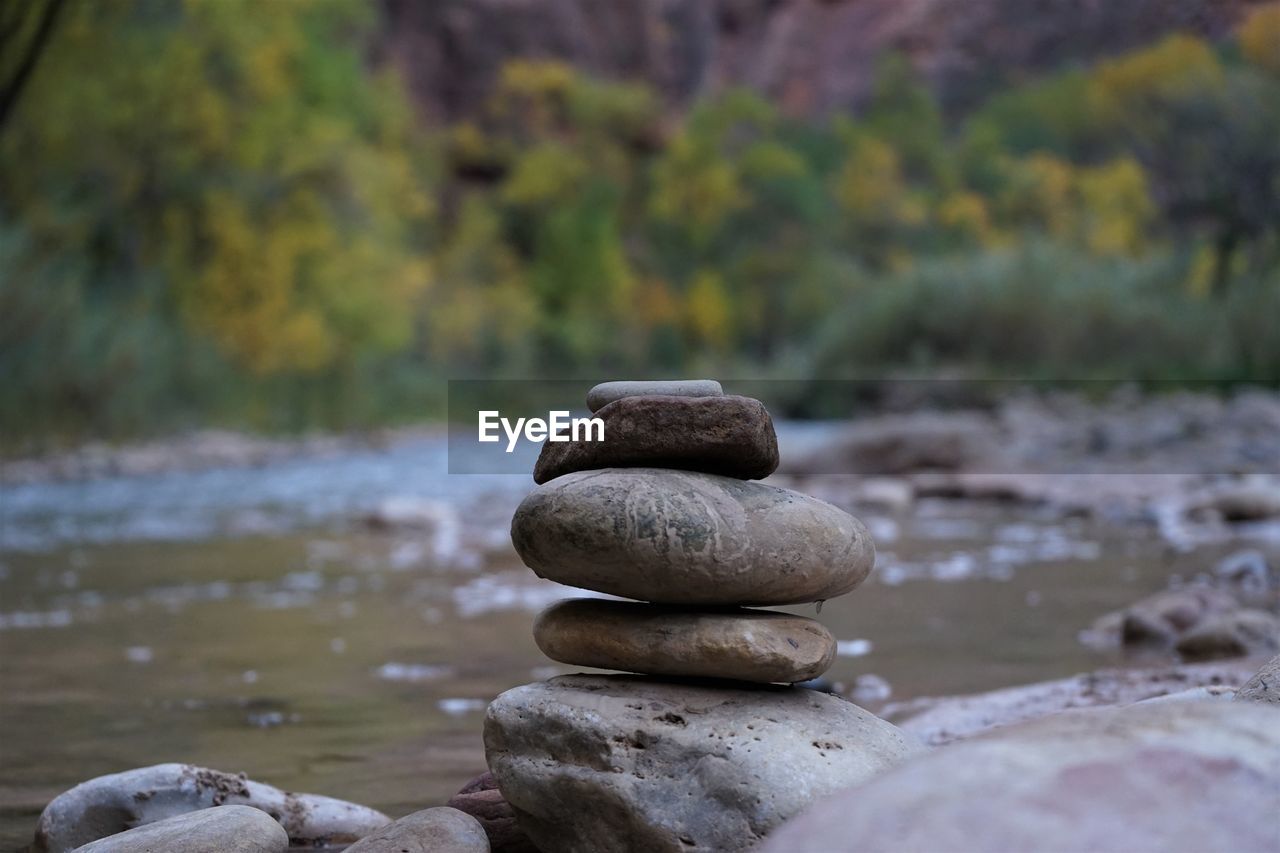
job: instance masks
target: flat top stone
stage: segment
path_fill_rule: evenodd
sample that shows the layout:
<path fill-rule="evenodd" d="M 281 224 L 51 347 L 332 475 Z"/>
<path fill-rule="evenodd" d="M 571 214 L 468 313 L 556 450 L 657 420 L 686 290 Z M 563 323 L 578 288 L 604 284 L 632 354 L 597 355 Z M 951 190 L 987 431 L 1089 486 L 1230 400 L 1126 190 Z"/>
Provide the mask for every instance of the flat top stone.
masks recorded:
<path fill-rule="evenodd" d="M 633 380 L 611 381 L 598 384 L 589 390 L 586 399 L 589 408 L 593 413 L 608 404 L 625 397 L 657 395 L 691 397 L 713 397 L 723 395 L 723 389 L 717 380 Z"/>
<path fill-rule="evenodd" d="M 175 816 L 103 838 L 78 848 L 81 853 L 172 853 L 177 850 L 186 853 L 281 853 L 289 847 L 289 838 L 282 825 L 261 810 L 248 806 L 229 805 L 203 809 Z"/>
<path fill-rule="evenodd" d="M 733 608 L 714 611 L 593 599 L 573 599 L 555 603 L 540 614 L 534 625 L 534 641 L 547 656 L 566 664 L 657 675 L 732 679 L 762 683 L 796 683 L 814 678 L 827 670 L 835 658 L 837 642 L 828 630 L 815 620 L 782 612 Z"/>
<path fill-rule="evenodd" d="M 762 402 L 743 396 L 689 397 L 659 395 L 626 397 L 605 405 L 595 414 L 604 424 L 604 440 L 546 440 L 534 468 L 534 480 L 540 484 L 576 471 L 616 467 L 646 467 L 690 470 L 744 479 L 761 479 L 775 472 L 779 462 L 778 443 L 771 418 Z"/>

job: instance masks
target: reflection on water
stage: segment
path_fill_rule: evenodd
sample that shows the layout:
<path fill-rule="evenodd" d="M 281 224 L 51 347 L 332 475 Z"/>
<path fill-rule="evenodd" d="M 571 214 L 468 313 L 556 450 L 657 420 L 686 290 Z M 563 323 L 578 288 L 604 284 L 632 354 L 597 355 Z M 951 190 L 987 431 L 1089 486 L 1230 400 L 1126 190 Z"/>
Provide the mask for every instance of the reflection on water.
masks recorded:
<path fill-rule="evenodd" d="M 481 721 L 486 701 L 508 687 L 567 671 L 542 658 L 529 637 L 534 612 L 572 591 L 538 579 L 520 565 L 506 538 L 510 513 L 532 481 L 521 477 L 444 477 L 441 445 L 428 443 L 389 451 L 244 470 L 9 488 L 0 511 L 0 738 L 0 848 L 26 842 L 40 808 L 59 791 L 95 775 L 163 761 L 189 761 L 247 774 L 272 784 L 347 798 L 399 814 L 442 802 L 482 768 Z M 831 678 L 847 682 L 872 672 L 888 683 L 867 700 L 980 690 L 1069 674 L 1110 662 L 1077 643 L 1076 633 L 1097 616 L 1163 586 L 1171 572 L 1193 573 L 1204 563 L 1170 558 L 1156 540 L 1025 510 L 925 502 L 908 512 L 867 517 L 881 547 L 877 574 L 855 594 L 827 602 L 820 616 L 842 642 Z"/>

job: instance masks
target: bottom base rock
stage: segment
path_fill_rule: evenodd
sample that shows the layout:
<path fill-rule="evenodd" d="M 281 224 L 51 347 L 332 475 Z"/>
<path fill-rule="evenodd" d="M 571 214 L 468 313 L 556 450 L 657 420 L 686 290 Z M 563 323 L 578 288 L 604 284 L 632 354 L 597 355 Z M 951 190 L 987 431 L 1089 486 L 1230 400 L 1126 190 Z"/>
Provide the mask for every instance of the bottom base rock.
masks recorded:
<path fill-rule="evenodd" d="M 540 849 L 563 851 L 709 851 L 747 848 L 825 794 L 862 782 L 924 749 L 915 739 L 846 700 L 800 688 L 735 686 L 623 676 L 570 675 L 509 690 L 491 703 L 485 722 L 485 748 L 489 766 L 524 831 Z"/>

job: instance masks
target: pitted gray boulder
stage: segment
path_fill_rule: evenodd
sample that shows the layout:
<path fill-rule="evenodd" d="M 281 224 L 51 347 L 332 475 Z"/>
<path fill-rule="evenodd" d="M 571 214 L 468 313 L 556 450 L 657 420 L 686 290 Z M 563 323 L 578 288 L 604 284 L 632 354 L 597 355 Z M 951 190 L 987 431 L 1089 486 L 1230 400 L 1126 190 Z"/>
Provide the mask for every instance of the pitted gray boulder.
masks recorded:
<path fill-rule="evenodd" d="M 689 853 L 745 849 L 822 796 L 866 780 L 923 749 L 914 739 L 855 705 L 834 696 L 794 687 L 741 688 L 665 682 L 640 677 L 571 675 L 516 688 L 499 696 L 489 707 L 485 724 L 486 759 L 522 829 L 540 849 L 580 853 L 599 850 Z"/>
<path fill-rule="evenodd" d="M 568 474 L 533 490 L 518 507 L 512 522 L 512 540 L 523 561 L 540 576 L 568 585 L 644 601 L 698 605 L 773 605 L 820 601 L 848 593 L 866 578 L 874 563 L 874 546 L 863 523 L 830 504 L 791 490 L 714 475 L 635 467 Z"/>

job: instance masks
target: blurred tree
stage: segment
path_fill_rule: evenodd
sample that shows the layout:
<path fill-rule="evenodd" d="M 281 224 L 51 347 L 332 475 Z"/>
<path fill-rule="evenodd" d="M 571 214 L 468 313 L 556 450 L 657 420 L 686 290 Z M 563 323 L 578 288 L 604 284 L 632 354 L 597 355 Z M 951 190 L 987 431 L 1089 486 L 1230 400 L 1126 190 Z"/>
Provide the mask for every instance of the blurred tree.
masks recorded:
<path fill-rule="evenodd" d="M 1179 307 L 1141 369 L 1271 297 L 1227 287 L 1228 279 L 1270 287 L 1280 245 L 1280 80 L 1274 52 L 1280 11 L 1266 6 L 1244 21 L 1233 44 L 1212 45 L 1183 35 L 1091 67 L 1072 68 L 1004 91 L 951 125 L 905 58 L 885 56 L 863 111 L 824 122 L 792 122 L 757 94 L 732 90 L 698 101 L 686 116 L 666 115 L 648 87 L 595 79 L 564 63 L 519 59 L 503 67 L 484 109 L 458 125 L 424 129 L 394 72 L 369 64 L 375 8 L 359 0 L 32 0 L 0 9 L 0 246 L 0 421 L 39 420 L 28 412 L 66 412 L 95 426 L 143 423 L 163 406 L 261 412 L 281 407 L 339 424 L 345 411 L 394 411 L 376 396 L 422 401 L 422 375 L 739 368 L 773 372 L 824 369 L 824 350 L 910 364 L 939 359 L 1007 364 L 1023 358 L 1056 366 L 1084 357 L 1099 370 L 1166 297 Z M 1192 280 L 1226 295 L 1207 312 L 1159 287 L 1189 271 Z M 816 328 L 865 340 L 852 348 L 814 339 Z M 1237 356 L 1260 370 L 1270 350 L 1256 347 Z M 1112 328 L 1106 350 L 1092 350 L 1092 328 Z M 1053 333 L 1068 308 L 1079 321 Z"/>
<path fill-rule="evenodd" d="M 842 212 L 852 245 L 859 256 L 876 268 L 898 267 L 906 261 L 905 249 L 913 234 L 927 222 L 928 209 L 921 195 L 908 186 L 897 151 L 891 143 L 864 132 L 854 132 L 851 137 L 848 156 L 835 181 L 834 191 Z"/>
<path fill-rule="evenodd" d="M 890 53 L 880 61 L 869 101 L 859 118 L 859 126 L 874 136 L 893 145 L 905 176 L 912 181 L 922 181 L 941 186 L 948 184 L 952 178 L 947 157 L 942 113 L 933 94 L 906 57 L 899 53 Z"/>
<path fill-rule="evenodd" d="M 832 230 L 831 201 L 823 177 L 794 141 L 803 134 L 779 117 L 774 107 L 751 92 L 735 91 L 716 101 L 699 105 L 653 166 L 650 199 L 650 241 L 663 278 L 678 283 L 692 311 L 705 311 L 708 316 L 688 322 L 692 345 L 739 352 L 761 363 L 773 360 L 784 343 L 797 340 L 812 323 L 825 300 L 821 295 L 833 282 L 816 271 Z"/>
<path fill-rule="evenodd" d="M 26 0 L 0 5 L 0 129 L 4 126 L 31 77 L 48 43 L 66 0 Z"/>
<path fill-rule="evenodd" d="M 438 255 L 436 279 L 421 311 L 426 327 L 423 335 L 430 360 L 470 374 L 480 375 L 485 370 L 508 368 L 527 369 L 533 354 L 530 333 L 539 323 L 539 307 L 526 279 L 526 272 L 514 250 L 504 242 L 500 213 L 478 195 L 466 200 L 452 233 Z"/>
<path fill-rule="evenodd" d="M 1147 172 L 1154 195 L 1169 222 L 1186 232 L 1207 234 L 1215 250 L 1213 291 L 1224 292 L 1238 251 L 1245 243 L 1280 228 L 1280 84 L 1254 69 L 1224 66 L 1207 45 L 1188 37 L 1170 37 L 1153 48 L 1101 64 L 1092 77 L 1092 96 L 1099 110 Z"/>
<path fill-rule="evenodd" d="M 1083 70 L 1069 70 L 993 96 L 965 121 L 961 144 L 966 148 L 975 151 L 981 148 L 1017 155 L 1045 152 L 1076 161 L 1093 160 L 1112 152 L 1115 142 L 1100 125 L 1095 105 L 1090 101 L 1090 77 Z"/>
<path fill-rule="evenodd" d="M 1257 7 L 1239 27 L 1238 38 L 1241 52 L 1248 61 L 1270 73 L 1280 75 L 1280 3 L 1274 3 Z"/>
<path fill-rule="evenodd" d="M 12 209 L 30 228 L 34 248 L 83 256 L 87 289 L 111 282 L 213 337 L 229 355 L 256 372 L 341 370 L 364 352 L 401 346 L 411 330 L 404 307 L 429 278 L 420 246 L 431 208 L 413 152 L 411 113 L 394 80 L 366 73 L 361 45 L 373 18 L 362 4 L 340 0 L 263 4 L 239 0 L 73 2 L 10 132 L 0 139 L 0 185 Z M 165 287 L 145 294 L 131 283 L 160 272 Z"/>
<path fill-rule="evenodd" d="M 535 329 L 541 369 L 567 371 L 606 359 L 615 363 L 635 358 L 643 343 L 633 318 L 637 274 L 624 239 L 631 227 L 632 209 L 641 208 L 639 181 L 656 132 L 657 100 L 646 88 L 592 80 L 561 63 L 518 60 L 504 66 L 487 115 L 490 133 L 510 150 L 508 174 L 495 198 L 504 209 L 508 238 L 527 265 L 527 283 L 538 307 Z"/>

